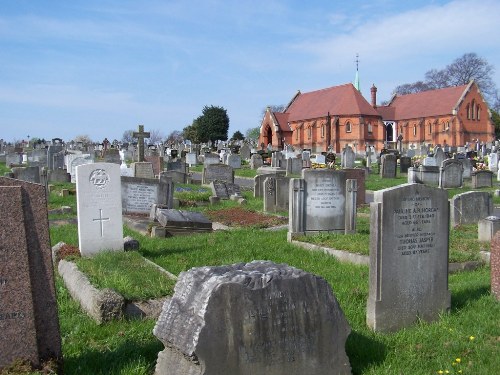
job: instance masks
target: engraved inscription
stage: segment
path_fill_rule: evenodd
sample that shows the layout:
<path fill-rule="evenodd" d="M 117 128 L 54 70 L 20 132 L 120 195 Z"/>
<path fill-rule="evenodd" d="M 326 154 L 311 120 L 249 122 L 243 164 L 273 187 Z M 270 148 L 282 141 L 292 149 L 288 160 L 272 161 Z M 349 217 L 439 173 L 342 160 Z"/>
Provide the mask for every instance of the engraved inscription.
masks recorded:
<path fill-rule="evenodd" d="M 395 234 L 397 241 L 397 250 L 403 256 L 418 255 L 430 253 L 434 247 L 436 233 L 434 231 L 434 223 L 439 214 L 439 208 L 433 206 L 430 197 L 415 196 L 403 198 L 401 207 L 394 209 L 393 214 L 396 227 Z"/>
<path fill-rule="evenodd" d="M 0 321 L 9 320 L 20 320 L 25 318 L 26 316 L 25 312 L 17 311 L 15 312 L 0 312 Z"/>
<path fill-rule="evenodd" d="M 309 190 L 308 200 L 307 205 L 311 204 L 311 207 L 316 210 L 328 210 L 333 209 L 337 209 L 342 202 L 341 196 L 343 199 L 342 193 L 339 186 L 334 182 L 330 179 L 326 178 L 321 178 L 318 182 L 315 187 Z"/>
<path fill-rule="evenodd" d="M 157 203 L 158 190 L 158 186 L 154 185 L 128 184 L 127 186 L 126 193 L 125 210 L 131 212 L 144 212 L 146 213 L 150 211 L 152 204 Z"/>
<path fill-rule="evenodd" d="M 3 286 L 5 286 L 7 283 L 7 279 L 0 277 L 0 287 Z"/>
<path fill-rule="evenodd" d="M 97 169 L 93 171 L 92 171 L 89 178 L 90 182 L 98 189 L 102 189 L 109 183 L 110 179 L 109 174 L 103 169 Z"/>

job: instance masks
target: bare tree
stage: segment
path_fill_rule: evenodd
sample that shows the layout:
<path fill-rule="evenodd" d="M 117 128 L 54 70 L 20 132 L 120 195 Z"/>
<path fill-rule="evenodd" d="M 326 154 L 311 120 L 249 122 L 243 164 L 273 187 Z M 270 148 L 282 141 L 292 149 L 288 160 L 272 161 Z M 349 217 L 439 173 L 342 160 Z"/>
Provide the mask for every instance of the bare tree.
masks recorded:
<path fill-rule="evenodd" d="M 89 145 L 92 144 L 92 141 L 88 135 L 78 135 L 72 140 L 76 143 L 80 142 L 85 145 Z"/>
<path fill-rule="evenodd" d="M 159 130 L 157 129 L 153 129 L 149 131 L 151 137 L 147 138 L 149 144 L 155 144 L 155 145 L 160 143 L 163 141 L 164 137 L 163 133 Z"/>
<path fill-rule="evenodd" d="M 134 140 L 133 136 L 134 130 L 126 130 L 123 134 L 122 138 L 122 142 L 126 143 L 130 143 L 134 142 Z"/>
<path fill-rule="evenodd" d="M 166 142 L 171 144 L 174 143 L 179 143 L 183 141 L 184 139 L 182 131 L 176 130 L 174 130 L 167 136 L 165 140 Z"/>

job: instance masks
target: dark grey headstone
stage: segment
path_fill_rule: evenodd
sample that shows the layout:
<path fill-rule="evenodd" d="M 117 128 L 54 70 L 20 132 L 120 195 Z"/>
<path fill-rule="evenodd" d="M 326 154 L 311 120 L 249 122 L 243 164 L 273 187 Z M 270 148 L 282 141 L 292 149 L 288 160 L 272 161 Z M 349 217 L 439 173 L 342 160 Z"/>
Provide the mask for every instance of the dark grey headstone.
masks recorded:
<path fill-rule="evenodd" d="M 210 185 L 212 192 L 213 196 L 217 197 L 220 199 L 229 199 L 229 195 L 226 184 L 224 181 L 215 180 L 210 183 Z"/>
<path fill-rule="evenodd" d="M 449 204 L 446 190 L 419 184 L 406 184 L 397 187 L 376 191 L 371 206 L 370 231 L 370 262 L 369 295 L 367 307 L 367 325 L 377 331 L 395 331 L 411 325 L 420 319 L 427 321 L 437 320 L 440 313 L 450 308 L 450 294 L 448 287 Z"/>
<path fill-rule="evenodd" d="M 478 192 L 473 191 L 455 195 L 450 201 L 450 218 L 452 227 L 462 224 L 476 224 L 481 219 L 483 219 L 489 216 L 493 213 L 493 198 L 489 192 Z"/>
<path fill-rule="evenodd" d="M 439 180 L 439 186 L 442 188 L 458 188 L 462 186 L 463 182 L 463 164 L 459 160 L 449 159 L 445 159 L 441 164 Z"/>
<path fill-rule="evenodd" d="M 287 265 L 255 260 L 251 263 L 228 266 L 195 268 L 180 274 L 173 298 L 165 304 L 153 332 L 165 344 L 165 350 L 159 353 L 155 374 L 240 375 L 302 375 L 351 374 L 349 360 L 345 352 L 345 342 L 351 330 L 329 285 L 324 279 Z"/>
<path fill-rule="evenodd" d="M 203 170 L 202 179 L 202 184 L 210 184 L 210 182 L 217 180 L 227 182 L 234 183 L 234 171 L 232 167 L 227 165 L 221 164 L 210 164 L 204 166 Z"/>
<path fill-rule="evenodd" d="M 395 155 L 389 154 L 384 154 L 386 155 L 382 155 L 381 159 L 380 176 L 383 178 L 394 178 L 396 177 L 396 173 L 397 159 Z"/>

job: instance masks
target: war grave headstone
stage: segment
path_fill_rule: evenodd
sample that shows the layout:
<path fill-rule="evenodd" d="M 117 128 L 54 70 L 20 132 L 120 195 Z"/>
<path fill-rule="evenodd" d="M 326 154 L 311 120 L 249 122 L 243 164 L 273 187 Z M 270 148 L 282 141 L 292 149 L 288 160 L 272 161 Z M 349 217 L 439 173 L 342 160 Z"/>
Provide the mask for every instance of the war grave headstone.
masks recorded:
<path fill-rule="evenodd" d="M 44 186 L 0 176 L 0 204 L 3 212 L 8 212 L 8 215 L 0 214 L 0 371 L 11 364 L 15 360 L 27 360 L 36 368 L 46 361 L 54 360 L 58 364 L 62 359 L 61 343 L 51 253 L 46 193 Z"/>
<path fill-rule="evenodd" d="M 251 153 L 251 151 L 249 145 L 246 143 L 244 143 L 239 150 L 240 154 L 242 160 L 246 160 L 250 159 Z"/>
<path fill-rule="evenodd" d="M 403 156 L 399 158 L 400 166 L 400 173 L 408 173 L 408 170 L 411 166 L 411 157 L 407 156 Z"/>
<path fill-rule="evenodd" d="M 491 292 L 494 297 L 500 302 L 500 232 L 497 232 L 494 237 L 491 243 L 490 262 L 491 287 Z"/>
<path fill-rule="evenodd" d="M 442 162 L 440 169 L 439 182 L 439 188 L 457 188 L 462 187 L 463 183 L 463 165 L 460 161 L 452 159 L 447 159 Z"/>
<path fill-rule="evenodd" d="M 265 178 L 264 183 L 263 205 L 265 212 L 272 212 L 285 211 L 289 209 L 289 189 L 290 179 L 286 177 L 274 176 Z"/>
<path fill-rule="evenodd" d="M 392 188 L 376 191 L 370 209 L 370 261 L 369 294 L 367 306 L 367 325 L 376 331 L 391 332 L 410 326 L 420 319 L 431 321 L 438 319 L 440 313 L 449 310 L 451 301 L 448 285 L 449 204 L 446 190 L 419 184 L 406 184 Z"/>
<path fill-rule="evenodd" d="M 342 170 L 346 173 L 346 180 L 353 179 L 357 181 L 357 192 L 356 196 L 357 206 L 365 205 L 366 201 L 366 185 L 365 187 L 366 174 L 365 170 L 360 168 L 351 168 Z"/>
<path fill-rule="evenodd" d="M 174 189 L 172 179 L 162 173 L 159 178 L 154 179 L 130 177 L 121 177 L 121 206 L 124 214 L 149 214 L 153 204 L 163 205 L 168 208 L 173 208 L 173 191 Z"/>
<path fill-rule="evenodd" d="M 341 167 L 344 168 L 354 168 L 355 164 L 355 154 L 351 147 L 350 146 L 346 146 L 342 151 L 341 160 Z"/>
<path fill-rule="evenodd" d="M 301 179 L 294 178 L 290 180 L 289 199 L 289 228 L 287 237 L 290 242 L 298 235 L 316 234 L 322 232 L 346 233 L 346 199 L 350 199 L 346 194 L 356 194 L 356 191 L 347 191 L 346 186 L 346 173 L 342 171 L 337 171 L 325 169 L 303 169 Z"/>
<path fill-rule="evenodd" d="M 492 215 L 493 211 L 493 198 L 489 192 L 483 192 L 472 191 L 459 194 L 450 199 L 450 217 L 451 225 L 455 226 L 463 224 L 473 224 L 478 223 L 479 220 Z"/>
<path fill-rule="evenodd" d="M 78 224 L 79 247 L 82 256 L 90 256 L 104 250 L 123 251 L 123 229 L 120 166 L 114 163 L 95 163 L 81 165 L 76 168 L 76 181 Z"/>
<path fill-rule="evenodd" d="M 233 168 L 227 165 L 223 164 L 210 164 L 204 166 L 202 176 L 202 184 L 208 185 L 213 181 L 218 180 L 226 182 L 234 183 L 234 172 Z"/>
<path fill-rule="evenodd" d="M 481 188 L 486 187 L 492 187 L 493 181 L 493 172 L 492 172 L 488 170 L 478 170 L 471 173 L 472 182 L 471 185 L 473 189 Z"/>
<path fill-rule="evenodd" d="M 269 374 L 277 375 L 332 374 L 346 375 L 351 373 L 349 361 L 345 351 L 345 343 L 351 329 L 329 284 L 320 277 L 284 264 L 277 264 L 266 261 L 256 261 L 226 266 L 194 268 L 180 274 L 173 298 L 165 304 L 154 329 L 154 335 L 164 343 L 165 349 L 159 353 L 155 374 L 246 375 Z"/>
<path fill-rule="evenodd" d="M 11 169 L 13 178 L 16 179 L 25 181 L 33 183 L 39 183 L 41 182 L 40 177 L 40 167 L 36 166 L 31 166 L 27 167 L 12 167 Z"/>
<path fill-rule="evenodd" d="M 240 155 L 234 154 L 229 154 L 227 158 L 226 164 L 230 166 L 234 169 L 238 169 L 241 168 L 241 159 Z"/>
<path fill-rule="evenodd" d="M 391 154 L 382 155 L 381 160 L 380 174 L 381 178 L 394 178 L 396 177 L 397 167 L 397 158 L 395 155 Z"/>
<path fill-rule="evenodd" d="M 145 148 L 144 139 L 150 137 L 150 132 L 144 132 L 144 128 L 143 124 L 138 126 L 138 131 L 132 134 L 133 138 L 137 138 L 138 140 L 137 144 L 138 152 L 138 162 L 144 162 L 145 160 Z"/>
<path fill-rule="evenodd" d="M 135 162 L 131 164 L 131 167 L 133 171 L 133 176 L 137 178 L 153 179 L 156 177 L 155 176 L 152 163 L 148 162 Z"/>
<path fill-rule="evenodd" d="M 259 154 L 252 154 L 250 160 L 250 168 L 253 169 L 258 169 L 258 168 L 263 166 L 263 160 L 261 155 Z"/>

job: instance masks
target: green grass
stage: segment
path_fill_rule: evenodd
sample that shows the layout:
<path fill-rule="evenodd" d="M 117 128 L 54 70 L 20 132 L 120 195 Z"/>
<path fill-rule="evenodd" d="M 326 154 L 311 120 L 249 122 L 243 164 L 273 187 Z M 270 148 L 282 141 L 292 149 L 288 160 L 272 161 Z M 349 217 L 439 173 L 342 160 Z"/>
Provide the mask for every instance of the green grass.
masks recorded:
<path fill-rule="evenodd" d="M 5 173 L 10 172 L 11 172 L 11 169 L 6 166 L 6 163 L 2 162 L 0 162 L 0 176 L 3 176 Z"/>
<path fill-rule="evenodd" d="M 168 295 L 172 295 L 175 282 L 162 273 L 152 265 L 146 262 L 142 256 L 136 252 L 133 251 L 129 252 L 103 252 L 91 258 L 78 258 L 75 260 L 78 268 L 88 276 L 92 284 L 100 289 L 107 288 L 113 289 L 120 294 L 127 300 L 145 300 Z"/>

